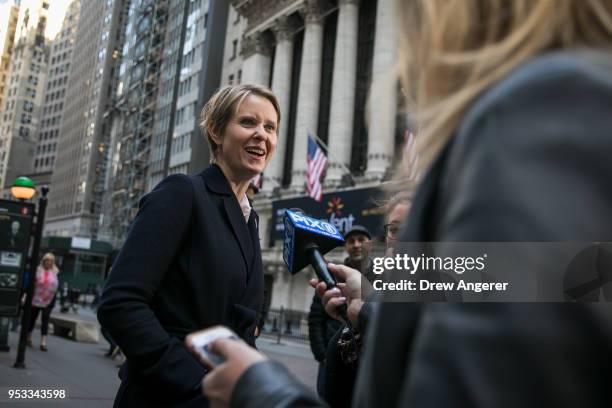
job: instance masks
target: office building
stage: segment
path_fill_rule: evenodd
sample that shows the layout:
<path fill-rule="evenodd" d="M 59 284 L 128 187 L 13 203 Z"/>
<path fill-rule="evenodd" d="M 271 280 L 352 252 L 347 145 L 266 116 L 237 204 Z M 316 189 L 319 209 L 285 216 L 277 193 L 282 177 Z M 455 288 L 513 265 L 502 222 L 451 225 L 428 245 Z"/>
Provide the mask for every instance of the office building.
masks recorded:
<path fill-rule="evenodd" d="M 130 2 L 126 0 L 82 1 L 72 60 L 79 62 L 71 65 L 57 150 L 45 230 L 48 235 L 98 238 L 101 210 L 108 167 L 111 126 L 109 122 L 109 113 L 120 59 L 122 31 Z"/>
<path fill-rule="evenodd" d="M 6 195 L 7 189 L 16 177 L 30 173 L 32 160 L 36 148 L 38 128 L 49 55 L 49 42 L 45 36 L 49 6 L 49 2 L 45 0 L 23 0 L 20 5 L 19 13 L 10 65 L 10 73 L 6 79 L 4 98 L 4 109 L 0 118 L 0 185 Z"/>

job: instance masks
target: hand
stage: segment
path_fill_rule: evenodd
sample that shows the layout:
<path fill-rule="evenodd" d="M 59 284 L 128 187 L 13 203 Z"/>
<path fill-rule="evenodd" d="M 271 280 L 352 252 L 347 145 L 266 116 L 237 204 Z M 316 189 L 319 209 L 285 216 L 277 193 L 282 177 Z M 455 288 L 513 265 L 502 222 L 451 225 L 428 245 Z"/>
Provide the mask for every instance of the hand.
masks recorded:
<path fill-rule="evenodd" d="M 336 319 L 342 321 L 337 311 L 338 307 L 343 304 L 347 303 L 347 313 L 349 321 L 354 328 L 358 328 L 358 316 L 363 304 L 361 297 L 361 290 L 362 276 L 360 272 L 352 268 L 342 265 L 336 265 L 329 262 L 328 267 L 329 271 L 337 277 L 345 281 L 343 283 L 339 283 L 337 287 L 328 291 L 325 282 L 320 282 L 313 278 L 310 282 L 311 286 L 315 288 L 316 294 L 321 298 L 327 314 Z"/>
<path fill-rule="evenodd" d="M 202 387 L 204 395 L 209 398 L 212 408 L 229 406 L 235 385 L 244 372 L 253 365 L 264 360 L 268 359 L 242 341 L 227 339 L 220 339 L 211 343 L 210 350 L 214 353 L 224 357 L 225 362 L 212 369 L 204 378 L 202 382 Z"/>

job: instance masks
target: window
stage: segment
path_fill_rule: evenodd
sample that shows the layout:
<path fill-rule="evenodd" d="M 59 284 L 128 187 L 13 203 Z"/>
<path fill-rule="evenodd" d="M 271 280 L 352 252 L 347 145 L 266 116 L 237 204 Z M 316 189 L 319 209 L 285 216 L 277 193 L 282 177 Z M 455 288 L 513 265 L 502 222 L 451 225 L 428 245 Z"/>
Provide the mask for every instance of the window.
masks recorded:
<path fill-rule="evenodd" d="M 321 86 L 319 92 L 319 107 L 317 132 L 322 141 L 328 143 L 328 133 L 330 122 L 331 98 L 332 82 L 335 52 L 335 46 L 337 30 L 338 12 L 335 11 L 325 19 L 323 31 L 323 41 L 321 79 Z"/>
<path fill-rule="evenodd" d="M 242 70 L 239 70 L 237 74 L 237 83 L 238 85 L 241 84 L 242 78 Z"/>
<path fill-rule="evenodd" d="M 238 45 L 238 39 L 234 39 L 232 43 L 232 56 L 230 57 L 230 61 L 235 59 L 237 55 Z"/>
<path fill-rule="evenodd" d="M 228 85 L 233 85 L 234 79 L 234 75 L 232 74 L 230 74 L 228 78 Z"/>
<path fill-rule="evenodd" d="M 360 8 L 359 16 L 357 68 L 357 78 L 355 94 L 353 133 L 352 141 L 350 169 L 356 174 L 363 174 L 367 166 L 367 159 L 368 137 L 367 128 L 365 122 L 365 110 L 368 91 L 371 82 L 374 41 L 374 33 L 376 10 L 376 2 L 364 2 Z"/>
<path fill-rule="evenodd" d="M 286 147 L 284 160 L 282 186 L 288 186 L 291 182 L 291 176 L 293 156 L 292 155 L 295 138 L 296 119 L 297 107 L 297 96 L 299 84 L 299 79 L 302 60 L 302 50 L 303 48 L 304 30 L 297 32 L 294 38 L 292 68 L 289 107 L 287 114 L 287 133 L 288 137 L 286 141 Z"/>
<path fill-rule="evenodd" d="M 25 112 L 29 112 L 31 113 L 33 111 L 34 105 L 33 103 L 29 101 L 25 101 L 23 105 L 23 108 Z"/>
<path fill-rule="evenodd" d="M 191 0 L 191 2 L 189 6 L 189 9 L 188 14 L 190 14 L 196 9 L 201 7 L 201 0 Z"/>

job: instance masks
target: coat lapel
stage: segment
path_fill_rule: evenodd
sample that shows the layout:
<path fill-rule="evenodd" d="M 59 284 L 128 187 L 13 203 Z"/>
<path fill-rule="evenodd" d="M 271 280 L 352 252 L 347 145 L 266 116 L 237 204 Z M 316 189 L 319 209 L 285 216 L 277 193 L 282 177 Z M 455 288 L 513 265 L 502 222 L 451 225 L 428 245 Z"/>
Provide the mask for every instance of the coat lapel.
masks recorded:
<path fill-rule="evenodd" d="M 255 252 L 257 256 L 253 258 L 253 260 L 249 269 L 249 272 L 255 269 L 255 264 L 261 257 L 261 251 L 259 237 L 259 232 L 258 228 L 259 218 L 257 214 L 253 208 L 252 210 L 247 225 L 251 242 L 251 246 Z M 250 279 L 250 273 L 249 274 Z"/>
<path fill-rule="evenodd" d="M 254 252 L 248 228 L 239 204 L 225 176 L 219 167 L 213 164 L 206 169 L 201 174 L 209 190 L 222 196 L 223 206 L 233 232 L 239 244 L 247 271 L 249 271 Z"/>
<path fill-rule="evenodd" d="M 224 197 L 223 201 L 224 207 L 235 235 L 239 243 L 244 259 L 248 271 L 250 268 L 251 261 L 253 257 L 253 248 L 248 228 L 244 218 L 244 216 L 235 196 L 231 195 L 232 196 Z"/>
<path fill-rule="evenodd" d="M 252 260 L 247 278 L 247 287 L 241 298 L 241 302 L 248 302 L 253 299 L 259 299 L 259 297 L 263 292 L 263 267 L 262 262 L 258 228 L 259 218 L 254 209 L 252 209 L 250 217 L 248 223 L 247 222 L 252 247 L 255 251 L 255 255 Z"/>

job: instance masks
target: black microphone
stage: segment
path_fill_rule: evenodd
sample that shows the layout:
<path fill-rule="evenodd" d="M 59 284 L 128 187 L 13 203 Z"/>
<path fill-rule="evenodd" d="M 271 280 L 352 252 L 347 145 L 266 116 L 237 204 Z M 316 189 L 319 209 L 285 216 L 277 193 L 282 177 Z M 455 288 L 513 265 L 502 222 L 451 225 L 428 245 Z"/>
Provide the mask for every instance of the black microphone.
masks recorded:
<path fill-rule="evenodd" d="M 337 281 L 328 269 L 322 255 L 345 243 L 342 235 L 334 225 L 325 221 L 312 218 L 307 216 L 299 209 L 285 210 L 284 221 L 284 232 L 283 259 L 289 271 L 293 276 L 308 265 L 312 266 L 319 280 L 324 282 L 329 290 L 337 286 Z M 349 324 L 346 313 L 347 307 L 345 303 L 338 308 L 339 315 Z"/>

